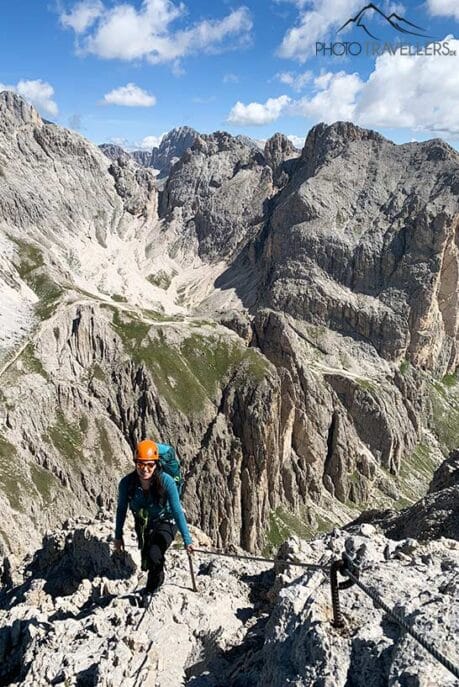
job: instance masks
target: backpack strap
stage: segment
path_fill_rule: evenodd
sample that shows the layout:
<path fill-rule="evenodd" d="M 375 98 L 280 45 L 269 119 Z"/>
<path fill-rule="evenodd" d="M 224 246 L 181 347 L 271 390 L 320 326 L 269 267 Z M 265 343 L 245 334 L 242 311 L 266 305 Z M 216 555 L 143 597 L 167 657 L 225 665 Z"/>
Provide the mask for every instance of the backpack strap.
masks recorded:
<path fill-rule="evenodd" d="M 129 504 L 133 497 L 137 486 L 138 486 L 139 482 L 138 476 L 135 470 L 133 472 L 129 474 L 128 489 L 127 496 L 128 500 L 128 504 Z"/>

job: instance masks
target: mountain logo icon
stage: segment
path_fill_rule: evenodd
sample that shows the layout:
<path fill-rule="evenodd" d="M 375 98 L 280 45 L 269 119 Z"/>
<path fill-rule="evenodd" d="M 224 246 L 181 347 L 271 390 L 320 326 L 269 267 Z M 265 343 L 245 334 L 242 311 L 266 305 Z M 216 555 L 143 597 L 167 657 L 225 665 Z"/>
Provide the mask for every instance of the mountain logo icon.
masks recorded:
<path fill-rule="evenodd" d="M 393 29 L 402 34 L 425 37 L 429 37 L 423 28 L 393 12 L 388 16 L 373 3 L 369 3 L 360 10 L 355 17 L 352 17 L 339 28 L 337 34 L 348 26 L 353 24 L 364 30 L 372 39 L 379 40 L 369 29 L 368 25 L 373 18 L 380 17 L 386 21 Z"/>

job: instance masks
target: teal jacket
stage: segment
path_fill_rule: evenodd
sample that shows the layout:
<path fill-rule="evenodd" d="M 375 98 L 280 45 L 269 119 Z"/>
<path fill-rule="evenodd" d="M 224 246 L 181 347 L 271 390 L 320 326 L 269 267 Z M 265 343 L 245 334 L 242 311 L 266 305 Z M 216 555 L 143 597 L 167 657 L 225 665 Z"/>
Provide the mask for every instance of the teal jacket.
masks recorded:
<path fill-rule="evenodd" d="M 185 545 L 190 545 L 192 541 L 180 500 L 176 484 L 173 478 L 165 472 L 161 472 L 161 480 L 166 492 L 166 503 L 164 507 L 160 505 L 151 492 L 147 492 L 146 496 L 138 483 L 129 504 L 128 500 L 129 486 L 132 475 L 127 475 L 120 481 L 118 489 L 118 499 L 116 517 L 115 538 L 119 540 L 122 536 L 128 505 L 134 516 L 142 510 L 147 510 L 150 524 L 156 520 L 161 519 L 168 520 L 172 516 L 183 538 Z"/>

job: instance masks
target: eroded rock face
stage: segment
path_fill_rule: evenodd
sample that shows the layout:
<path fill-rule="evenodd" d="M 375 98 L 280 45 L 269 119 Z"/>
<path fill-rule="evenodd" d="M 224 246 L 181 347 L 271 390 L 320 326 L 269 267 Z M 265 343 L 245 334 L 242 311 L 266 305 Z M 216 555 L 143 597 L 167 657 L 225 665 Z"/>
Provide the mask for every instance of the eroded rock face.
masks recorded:
<path fill-rule="evenodd" d="M 275 133 L 266 143 L 264 149 L 264 155 L 266 160 L 273 170 L 273 179 L 276 186 L 281 187 L 286 184 L 294 167 L 294 162 L 299 156 L 299 152 L 286 136 L 280 133 Z"/>
<path fill-rule="evenodd" d="M 369 511 L 364 513 L 357 519 L 356 524 L 366 522 L 376 524 L 389 537 L 397 540 L 409 537 L 425 540 L 437 539 L 443 537 L 459 540 L 459 486 L 458 451 L 453 451 L 449 457 L 436 471 L 427 495 L 410 507 L 403 510 L 399 513 L 393 510 L 381 511 Z"/>
<path fill-rule="evenodd" d="M 7 551 L 24 549 L 30 542 L 20 535 L 34 518 L 34 537 L 66 515 L 93 514 L 98 507 L 112 504 L 118 479 L 130 466 L 131 451 L 137 439 L 147 434 L 177 446 L 187 477 L 185 501 L 191 519 L 209 533 L 217 545 L 237 544 L 257 551 L 293 529 L 305 534 L 354 518 L 367 505 L 381 507 L 405 497 L 411 503 L 425 490 L 444 449 L 457 446 L 457 403 L 445 386 L 433 382 L 431 374 L 452 371 L 457 363 L 457 154 L 440 141 L 396 146 L 376 134 L 342 123 L 312 129 L 300 158 L 281 134 L 267 142 L 264 153 L 251 141 L 222 132 L 196 138 L 172 169 L 163 191 L 157 191 L 152 172 L 113 150 L 113 161 L 81 137 L 46 123 L 17 96 L 0 95 L 0 267 L 2 334 L 0 341 L 0 484 L 4 522 L 0 536 Z M 27 465 L 19 497 L 11 484 L 9 465 L 18 451 Z"/>
<path fill-rule="evenodd" d="M 328 127 L 320 125 L 310 132 L 294 175 L 277 200 L 263 245 L 262 267 L 264 271 L 263 302 L 272 308 L 286 312 L 299 319 L 323 325 L 371 343 L 380 355 L 392 361 L 406 357 L 419 367 L 441 371 L 454 370 L 458 363 L 458 195 L 459 191 L 458 154 L 441 141 L 396 146 L 375 133 L 363 130 L 350 124 L 339 123 Z"/>
<path fill-rule="evenodd" d="M 435 472 L 429 488 L 429 493 L 433 493 L 459 484 L 459 449 L 451 452 L 448 457 Z"/>
<path fill-rule="evenodd" d="M 224 132 L 218 132 L 209 136 L 203 135 L 196 139 L 190 151 L 183 156 L 174 168 L 167 181 L 160 203 L 160 217 L 178 222 L 191 234 L 197 237 L 199 255 L 212 260 L 228 258 L 258 232 L 264 219 L 264 203 L 272 192 L 272 173 L 265 161 L 262 153 Z"/>
<path fill-rule="evenodd" d="M 146 214 L 149 199 L 152 195 L 155 188 L 154 176 L 150 170 L 138 168 L 132 164 L 129 158 L 119 157 L 113 161 L 108 170 L 115 180 L 115 188 L 118 194 L 124 201 L 124 205 L 127 211 L 133 215 Z"/>
<path fill-rule="evenodd" d="M 190 127 L 185 126 L 172 129 L 161 141 L 157 148 L 153 148 L 151 160 L 149 165 L 159 170 L 160 177 L 168 176 L 172 168 L 185 152 L 188 149 L 192 147 L 194 142 L 199 135 L 198 132 Z"/>

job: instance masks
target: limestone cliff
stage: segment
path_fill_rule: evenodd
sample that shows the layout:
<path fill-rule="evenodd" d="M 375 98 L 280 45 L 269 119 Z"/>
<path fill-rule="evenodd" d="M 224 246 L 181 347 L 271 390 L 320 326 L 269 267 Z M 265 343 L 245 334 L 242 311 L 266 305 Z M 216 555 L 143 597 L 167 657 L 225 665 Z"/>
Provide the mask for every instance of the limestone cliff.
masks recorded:
<path fill-rule="evenodd" d="M 347 124 L 314 127 L 300 156 L 278 135 L 262 150 L 224 132 L 197 137 L 171 170 L 163 189 L 156 185 L 152 172 L 119 155 L 111 160 L 82 137 L 42 121 L 34 109 L 12 93 L 0 94 L 0 323 L 0 473 L 3 547 L 19 552 L 45 529 L 71 515 L 94 513 L 101 506 L 112 508 L 117 480 L 128 468 L 134 441 L 147 434 L 176 445 L 186 473 L 185 502 L 191 521 L 206 531 L 217 545 L 236 544 L 250 550 L 272 547 L 293 530 L 305 536 L 355 517 L 365 506 L 407 505 L 424 493 L 433 472 L 447 451 L 457 448 L 458 389 L 457 384 L 457 204 L 459 169 L 457 153 L 440 141 L 396 146 L 378 135 Z M 20 455 L 23 471 L 14 470 Z"/>

